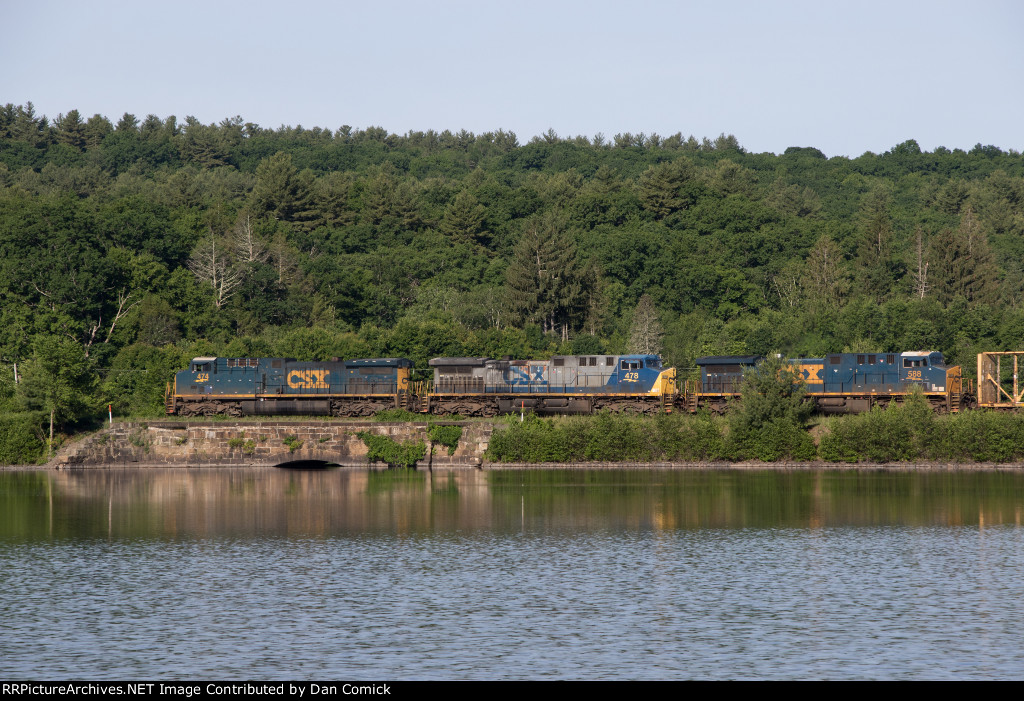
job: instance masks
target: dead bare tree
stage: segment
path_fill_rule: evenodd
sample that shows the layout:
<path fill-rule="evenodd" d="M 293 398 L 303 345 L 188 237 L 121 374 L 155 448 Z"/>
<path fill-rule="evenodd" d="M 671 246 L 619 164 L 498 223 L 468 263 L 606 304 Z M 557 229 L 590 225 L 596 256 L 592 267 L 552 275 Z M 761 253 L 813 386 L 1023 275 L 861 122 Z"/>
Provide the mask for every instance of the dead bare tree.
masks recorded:
<path fill-rule="evenodd" d="M 234 293 L 242 281 L 242 275 L 217 239 L 211 227 L 208 238 L 197 247 L 188 261 L 188 268 L 200 281 L 210 284 L 214 293 L 214 303 L 217 309 L 221 309 Z"/>
<path fill-rule="evenodd" d="M 270 256 L 267 246 L 254 231 L 250 215 L 246 213 L 238 222 L 234 229 L 233 235 L 235 250 L 239 262 L 246 264 L 266 262 Z"/>
<path fill-rule="evenodd" d="M 658 314 L 649 295 L 643 293 L 634 312 L 628 343 L 629 353 L 644 354 L 660 354 L 664 331 L 658 318 Z"/>

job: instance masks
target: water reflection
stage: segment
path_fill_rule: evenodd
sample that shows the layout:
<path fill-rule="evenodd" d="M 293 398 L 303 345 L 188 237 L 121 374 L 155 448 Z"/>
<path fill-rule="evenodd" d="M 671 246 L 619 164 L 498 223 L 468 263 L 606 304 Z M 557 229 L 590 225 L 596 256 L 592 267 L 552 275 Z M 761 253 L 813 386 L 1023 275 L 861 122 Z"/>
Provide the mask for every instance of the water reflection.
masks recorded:
<path fill-rule="evenodd" d="M 254 535 L 317 536 L 355 532 L 407 533 L 468 530 L 659 530 L 721 528 L 814 528 L 879 525 L 1020 525 L 1024 499 L 1024 474 L 1014 471 L 861 472 L 857 471 L 656 471 L 646 470 L 443 472 L 254 469 L 130 470 L 113 469 L 52 472 L 0 472 L 0 538 L 168 538 Z"/>

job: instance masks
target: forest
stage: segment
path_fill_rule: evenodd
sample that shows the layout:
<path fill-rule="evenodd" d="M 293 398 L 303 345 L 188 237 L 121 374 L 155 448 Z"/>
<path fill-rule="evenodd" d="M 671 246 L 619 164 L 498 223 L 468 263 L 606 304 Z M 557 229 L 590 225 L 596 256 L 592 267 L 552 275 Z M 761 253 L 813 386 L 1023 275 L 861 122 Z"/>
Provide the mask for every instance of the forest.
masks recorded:
<path fill-rule="evenodd" d="M 381 128 L 262 127 L 235 117 L 207 125 L 192 117 L 82 116 L 75 108 L 49 119 L 29 104 L 0 107 L 0 463 L 33 462 L 50 442 L 105 417 L 159 417 L 166 382 L 194 356 L 409 357 L 421 368 L 431 356 L 545 357 L 553 353 L 658 352 L 684 373 L 700 355 L 780 353 L 791 356 L 934 349 L 970 373 L 978 350 L 1024 350 L 1024 160 L 1019 152 L 990 145 L 925 152 L 911 139 L 880 154 L 829 158 L 813 146 L 792 146 L 780 154 L 747 152 L 735 136 L 633 134 L 562 136 L 552 130 L 523 142 L 512 132 L 412 131 L 400 136 Z"/>

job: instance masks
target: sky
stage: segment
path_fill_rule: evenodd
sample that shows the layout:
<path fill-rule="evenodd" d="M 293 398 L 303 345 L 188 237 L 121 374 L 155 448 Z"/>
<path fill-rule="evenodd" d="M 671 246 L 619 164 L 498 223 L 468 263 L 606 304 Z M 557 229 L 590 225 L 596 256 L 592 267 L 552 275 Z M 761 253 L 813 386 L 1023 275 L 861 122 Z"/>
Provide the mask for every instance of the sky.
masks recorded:
<path fill-rule="evenodd" d="M 969 149 L 977 143 L 1024 151 L 1024 3 L 1017 0 L 843 2 L 763 0 L 584 2 L 522 0 L 514 3 L 421 0 L 246 2 L 179 0 L 172 3 L 114 0 L 0 0 L 0 104 L 33 102 L 37 112 L 52 118 L 75 108 L 86 118 L 98 112 L 116 123 L 122 114 L 194 117 L 207 124 L 238 115 L 261 126 L 382 127 L 397 134 L 424 130 L 514 131 L 522 144 L 551 128 L 561 136 L 631 133 L 709 137 L 732 133 L 747 151 L 780 153 L 790 146 L 814 146 L 830 157 L 880 153 L 912 138 L 926 151 L 940 147 Z"/>

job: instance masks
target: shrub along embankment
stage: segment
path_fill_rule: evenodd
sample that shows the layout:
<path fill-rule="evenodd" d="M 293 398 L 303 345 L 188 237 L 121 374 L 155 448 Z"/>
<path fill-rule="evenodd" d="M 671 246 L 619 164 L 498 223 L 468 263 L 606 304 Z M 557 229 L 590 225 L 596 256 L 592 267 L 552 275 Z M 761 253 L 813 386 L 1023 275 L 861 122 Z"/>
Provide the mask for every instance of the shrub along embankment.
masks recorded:
<path fill-rule="evenodd" d="M 41 411 L 26 411 L 13 413 L 0 414 L 0 465 L 33 464 L 43 459 L 46 453 L 46 443 L 43 432 L 48 418 L 48 413 Z"/>
<path fill-rule="evenodd" d="M 877 409 L 865 414 L 831 419 L 827 424 L 828 431 L 822 435 L 818 448 L 820 459 L 834 462 L 898 462 L 924 460 L 944 462 L 981 462 L 1004 463 L 1024 461 L 1024 415 L 989 411 L 974 411 L 952 415 L 936 416 L 922 403 L 910 401 L 906 406 Z"/>
<path fill-rule="evenodd" d="M 907 405 L 874 410 L 866 414 L 824 419 L 816 432 L 821 436 L 816 445 L 809 429 L 781 418 L 753 427 L 733 420 L 702 415 L 669 415 L 653 417 L 605 414 L 589 417 L 557 417 L 544 419 L 529 415 L 521 424 L 518 417 L 511 418 L 492 435 L 486 459 L 497 462 L 572 462 L 605 461 L 638 462 L 806 461 L 891 463 L 910 461 L 1024 463 L 1024 416 L 984 411 L 936 417 L 926 405 L 911 400 Z"/>

